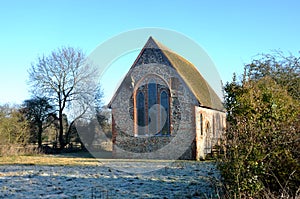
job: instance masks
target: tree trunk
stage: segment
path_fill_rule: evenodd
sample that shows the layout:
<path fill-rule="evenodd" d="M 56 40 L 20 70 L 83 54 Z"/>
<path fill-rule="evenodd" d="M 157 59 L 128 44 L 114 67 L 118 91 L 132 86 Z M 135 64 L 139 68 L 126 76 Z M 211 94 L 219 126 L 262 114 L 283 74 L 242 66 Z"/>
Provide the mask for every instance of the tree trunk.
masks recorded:
<path fill-rule="evenodd" d="M 62 149 L 66 146 L 65 145 L 63 134 L 63 129 L 64 131 L 63 126 L 63 117 L 62 110 L 59 110 L 59 139 L 60 149 Z"/>
<path fill-rule="evenodd" d="M 38 127 L 38 148 L 40 148 L 41 150 L 42 144 L 42 133 L 43 131 L 42 122 L 39 122 Z"/>

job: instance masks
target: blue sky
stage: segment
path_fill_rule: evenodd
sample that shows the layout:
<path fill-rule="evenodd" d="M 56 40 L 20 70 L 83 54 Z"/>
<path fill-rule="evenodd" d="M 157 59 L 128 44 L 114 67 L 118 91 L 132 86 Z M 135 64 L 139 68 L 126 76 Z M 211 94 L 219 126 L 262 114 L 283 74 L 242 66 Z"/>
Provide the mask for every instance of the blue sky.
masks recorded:
<path fill-rule="evenodd" d="M 294 0 L 282 1 L 278 0 L 228 1 L 176 0 L 170 1 L 156 0 L 152 1 L 82 0 L 18 0 L 9 0 L 0 2 L 0 85 L 0 103 L 19 103 L 30 97 L 27 84 L 28 76 L 27 70 L 37 57 L 50 52 L 62 46 L 80 47 L 88 55 L 100 44 L 114 36 L 133 29 L 149 27 L 165 28 L 184 34 L 202 47 L 214 62 L 223 82 L 230 81 L 233 72 L 241 73 L 243 69 L 243 64 L 247 63 L 258 53 L 267 53 L 274 49 L 279 49 L 291 52 L 296 55 L 299 50 L 300 40 L 299 34 L 300 30 L 300 1 Z M 103 87 L 117 84 L 117 82 L 107 82 Z M 132 63 L 135 57 L 131 56 Z M 110 97 L 106 95 L 106 101 Z"/>

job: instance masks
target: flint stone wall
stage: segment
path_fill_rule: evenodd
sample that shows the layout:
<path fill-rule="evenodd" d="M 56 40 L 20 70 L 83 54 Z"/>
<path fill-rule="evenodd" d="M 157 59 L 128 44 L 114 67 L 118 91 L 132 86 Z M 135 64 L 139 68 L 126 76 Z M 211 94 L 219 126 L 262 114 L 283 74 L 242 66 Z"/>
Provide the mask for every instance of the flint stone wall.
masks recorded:
<path fill-rule="evenodd" d="M 194 107 L 198 105 L 198 102 L 187 86 L 175 70 L 171 66 L 159 64 L 151 63 L 149 64 L 143 64 L 136 66 L 130 70 L 128 74 L 123 81 L 113 102 L 111 105 L 113 118 L 113 156 L 119 158 L 140 158 L 171 159 L 195 159 L 194 145 L 195 133 L 195 112 Z M 170 90 L 170 119 L 171 132 L 170 136 L 160 136 L 136 137 L 135 132 L 134 121 L 132 115 L 133 109 L 132 96 L 137 88 L 146 83 L 148 78 L 154 78 L 160 84 L 167 86 Z"/>

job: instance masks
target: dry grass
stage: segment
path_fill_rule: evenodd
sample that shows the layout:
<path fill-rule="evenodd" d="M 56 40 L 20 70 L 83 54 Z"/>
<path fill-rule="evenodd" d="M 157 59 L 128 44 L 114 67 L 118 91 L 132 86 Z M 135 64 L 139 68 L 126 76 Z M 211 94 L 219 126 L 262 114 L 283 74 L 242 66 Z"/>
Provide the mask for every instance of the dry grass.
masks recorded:
<path fill-rule="evenodd" d="M 17 145 L 13 144 L 10 144 L 6 145 L 0 145 L 0 157 L 2 156 L 6 156 L 23 155 L 36 155 L 41 153 L 35 145 L 29 145 L 25 147 L 26 146 Z"/>
<path fill-rule="evenodd" d="M 52 155 L 41 155 L 29 156 L 25 156 L 19 155 L 21 156 L 4 156 L 0 157 L 0 165 L 10 165 L 14 164 L 31 165 L 54 165 L 75 166 L 92 166 L 99 165 L 99 161 L 98 160 L 93 158 L 77 157 L 67 157 Z"/>

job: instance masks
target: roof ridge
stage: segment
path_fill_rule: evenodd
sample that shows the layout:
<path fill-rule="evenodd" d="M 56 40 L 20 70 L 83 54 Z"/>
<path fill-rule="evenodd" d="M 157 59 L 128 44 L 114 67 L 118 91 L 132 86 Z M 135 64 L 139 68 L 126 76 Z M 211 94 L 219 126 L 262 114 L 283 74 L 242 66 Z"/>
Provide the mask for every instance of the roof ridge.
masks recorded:
<path fill-rule="evenodd" d="M 111 100 L 108 106 L 110 106 L 116 95 L 121 86 L 136 65 L 141 56 L 147 48 L 155 48 L 160 50 L 170 64 L 172 68 L 174 68 L 184 81 L 187 86 L 196 98 L 200 104 L 200 106 L 209 107 L 213 109 L 224 111 L 224 107 L 219 96 L 215 92 L 214 90 L 202 75 L 196 66 L 188 60 L 183 57 L 159 42 L 151 36 L 150 36 L 134 62 L 126 75 L 123 80 L 120 86 Z"/>
<path fill-rule="evenodd" d="M 175 53 L 175 52 L 166 46 L 161 43 L 153 37 L 151 35 L 148 40 L 149 42 L 149 40 L 155 43 L 157 48 L 161 50 L 165 50 L 169 51 L 173 53 Z"/>
<path fill-rule="evenodd" d="M 219 97 L 215 92 L 214 90 L 202 75 L 198 69 L 193 63 L 188 60 L 162 44 L 151 37 L 152 40 L 156 42 L 156 44 L 169 61 L 174 68 L 180 75 L 191 91 L 195 96 L 202 106 L 209 106 L 214 109 L 220 110 L 224 109 L 224 108 L 221 101 Z M 195 85 L 195 82 L 190 82 L 191 78 L 190 75 L 192 76 L 196 75 L 197 77 L 201 79 L 201 83 L 206 85 L 203 85 L 201 90 L 204 91 L 204 90 L 209 93 L 209 96 L 202 97 L 200 93 L 199 94 L 199 89 L 195 88 L 195 86 L 197 87 L 201 86 L 201 85 Z M 182 67 L 184 65 L 188 65 L 188 68 L 184 68 L 186 69 L 190 68 L 192 70 L 192 74 L 188 75 L 187 76 L 187 71 L 183 70 Z M 177 62 L 179 61 L 183 63 L 182 65 Z M 214 99 L 217 97 L 219 99 Z"/>
<path fill-rule="evenodd" d="M 158 49 L 162 50 L 162 51 L 167 58 L 168 58 L 171 63 L 173 63 L 172 59 L 171 61 L 168 55 L 163 51 L 165 51 L 169 52 L 175 55 L 183 61 L 188 63 L 202 76 L 201 74 L 194 64 L 190 61 L 180 55 L 173 50 L 169 48 L 163 44 L 158 41 L 159 40 L 154 39 L 154 37 L 150 36 L 148 40 L 149 41 L 150 39 L 157 45 Z M 209 83 L 207 82 L 206 82 L 207 84 Z"/>

